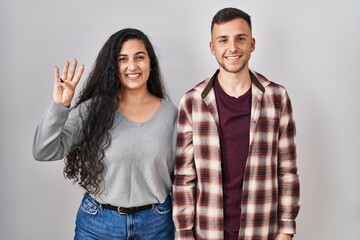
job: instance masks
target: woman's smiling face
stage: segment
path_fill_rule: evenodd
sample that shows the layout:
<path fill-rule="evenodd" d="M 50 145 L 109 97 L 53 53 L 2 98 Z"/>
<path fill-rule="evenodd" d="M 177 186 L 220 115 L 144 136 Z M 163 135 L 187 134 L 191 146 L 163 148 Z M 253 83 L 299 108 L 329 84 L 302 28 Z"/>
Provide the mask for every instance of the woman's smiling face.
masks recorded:
<path fill-rule="evenodd" d="M 136 39 L 130 39 L 122 44 L 118 59 L 118 69 L 121 83 L 123 90 L 136 90 L 144 88 L 147 89 L 147 81 L 150 75 L 150 59 L 144 43 L 140 40 Z"/>

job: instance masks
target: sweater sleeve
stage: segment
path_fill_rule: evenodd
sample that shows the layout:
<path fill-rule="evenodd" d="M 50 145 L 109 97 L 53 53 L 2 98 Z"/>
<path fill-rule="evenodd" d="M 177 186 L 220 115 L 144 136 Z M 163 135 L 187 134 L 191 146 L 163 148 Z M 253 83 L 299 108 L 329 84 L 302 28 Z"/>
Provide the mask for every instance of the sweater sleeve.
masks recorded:
<path fill-rule="evenodd" d="M 80 127 L 78 119 L 78 109 L 71 110 L 60 105 L 52 101 L 49 107 L 45 112 L 42 117 L 36 129 L 34 138 L 33 142 L 33 146 L 32 150 L 34 159 L 41 161 L 48 161 L 63 159 L 70 150 L 72 145 L 76 142 Z"/>
<path fill-rule="evenodd" d="M 187 103 L 185 96 L 180 102 L 179 109 L 177 129 L 177 144 L 176 159 L 174 171 L 173 198 L 173 218 L 176 230 L 176 239 L 194 239 L 194 232 L 193 234 L 195 211 L 195 198 L 196 178 L 196 174 L 194 161 L 193 144 L 192 137 L 193 133 L 191 119 L 191 108 L 190 99 Z"/>
<path fill-rule="evenodd" d="M 279 186 L 279 206 L 278 210 L 279 216 L 279 232 L 282 233 L 292 234 L 296 233 L 296 229 L 295 218 L 297 217 L 300 206 L 300 191 L 299 180 L 297 172 L 296 156 L 295 133 L 296 135 L 295 122 L 293 118 L 291 103 L 287 93 L 285 93 L 282 102 L 282 107 L 280 119 L 279 147 L 278 154 L 279 178 L 278 176 Z"/>

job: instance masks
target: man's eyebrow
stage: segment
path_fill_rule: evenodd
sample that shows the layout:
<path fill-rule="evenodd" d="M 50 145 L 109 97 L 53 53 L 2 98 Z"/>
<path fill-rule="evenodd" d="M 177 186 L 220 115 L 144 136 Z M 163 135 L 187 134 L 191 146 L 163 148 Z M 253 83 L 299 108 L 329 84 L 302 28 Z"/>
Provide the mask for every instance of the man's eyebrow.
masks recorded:
<path fill-rule="evenodd" d="M 227 38 L 229 36 L 223 35 L 216 37 L 216 39 L 220 39 Z"/>
<path fill-rule="evenodd" d="M 220 36 L 219 36 L 215 39 L 221 39 L 230 37 L 227 35 L 222 35 Z M 245 33 L 239 33 L 241 34 L 237 34 L 236 37 L 245 36 L 247 37 L 248 35 Z"/>

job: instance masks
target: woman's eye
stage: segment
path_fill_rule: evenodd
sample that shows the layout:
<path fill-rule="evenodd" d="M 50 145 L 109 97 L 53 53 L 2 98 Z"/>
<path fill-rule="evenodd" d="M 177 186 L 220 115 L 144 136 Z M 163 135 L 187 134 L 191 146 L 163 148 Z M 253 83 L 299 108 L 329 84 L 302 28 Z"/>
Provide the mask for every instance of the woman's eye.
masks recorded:
<path fill-rule="evenodd" d="M 119 58 L 119 62 L 125 62 L 127 59 L 128 58 Z"/>
<path fill-rule="evenodd" d="M 142 56 L 137 56 L 136 59 L 138 60 L 142 60 L 146 57 Z"/>

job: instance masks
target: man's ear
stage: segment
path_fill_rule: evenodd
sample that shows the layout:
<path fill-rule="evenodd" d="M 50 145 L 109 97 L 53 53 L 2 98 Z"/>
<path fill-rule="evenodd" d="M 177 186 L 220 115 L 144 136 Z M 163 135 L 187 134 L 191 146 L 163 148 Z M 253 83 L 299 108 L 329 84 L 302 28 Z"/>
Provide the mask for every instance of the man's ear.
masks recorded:
<path fill-rule="evenodd" d="M 255 38 L 252 38 L 251 41 L 251 51 L 252 53 L 255 49 L 256 42 Z"/>
<path fill-rule="evenodd" d="M 211 40 L 209 44 L 209 45 L 211 53 L 214 55 L 215 55 L 214 46 L 213 42 Z"/>

